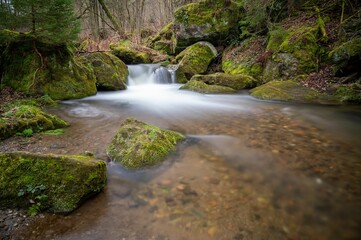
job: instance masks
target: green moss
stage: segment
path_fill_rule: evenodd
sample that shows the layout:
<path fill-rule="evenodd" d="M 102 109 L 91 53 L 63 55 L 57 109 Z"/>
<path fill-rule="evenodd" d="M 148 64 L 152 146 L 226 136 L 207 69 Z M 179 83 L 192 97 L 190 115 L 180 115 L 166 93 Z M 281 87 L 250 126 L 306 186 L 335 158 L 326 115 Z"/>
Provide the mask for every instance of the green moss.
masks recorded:
<path fill-rule="evenodd" d="M 13 135 L 18 132 L 22 132 L 26 129 L 30 129 L 34 132 L 40 132 L 44 130 L 49 130 L 66 127 L 69 125 L 66 122 L 53 115 L 48 114 L 42 111 L 39 107 L 31 105 L 18 105 L 11 108 L 7 107 L 5 108 L 9 109 L 4 113 L 0 115 L 0 119 L 2 120 L 2 124 L 0 124 L 0 140 L 5 139 Z"/>
<path fill-rule="evenodd" d="M 0 46 L 5 46 L 12 42 L 18 41 L 20 33 L 15 31 L 12 31 L 8 29 L 3 29 L 5 30 L 0 30 Z"/>
<path fill-rule="evenodd" d="M 214 47 L 210 43 L 204 42 L 199 42 L 187 48 L 178 55 L 175 59 L 173 63 L 178 63 L 178 69 L 176 75 L 178 82 L 184 82 L 184 76 L 188 81 L 194 74 L 201 74 L 206 72 L 209 65 L 213 59 L 217 56 L 217 52 Z"/>
<path fill-rule="evenodd" d="M 168 130 L 164 130 L 154 126 L 146 124 L 140 121 L 133 119 L 127 119 L 121 126 L 111 143 L 107 148 L 107 153 L 113 161 L 121 163 L 124 167 L 133 169 L 156 165 L 162 161 L 170 152 L 174 151 L 177 143 L 185 138 L 184 136 L 176 132 Z"/>
<path fill-rule="evenodd" d="M 42 132 L 42 134 L 51 135 L 56 135 L 54 136 L 61 135 L 65 132 L 64 131 L 63 129 L 57 129 L 53 130 L 49 130 Z"/>
<path fill-rule="evenodd" d="M 14 153 L 0 153 L 0 167 L 2 170 L 0 173 L 0 205 L 6 207 L 28 207 L 30 203 L 27 199 L 18 196 L 19 191 L 28 185 L 37 186 L 43 185 L 47 188 L 42 192 L 48 196 L 48 200 L 44 203 L 44 207 L 48 210 L 55 212 L 67 213 L 72 211 L 78 207 L 84 200 L 97 193 L 105 186 L 106 178 L 106 163 L 97 161 L 92 158 L 87 157 L 69 156 L 45 155 L 33 154 L 21 152 Z"/>
<path fill-rule="evenodd" d="M 96 85 L 98 90 L 122 90 L 126 89 L 126 83 L 128 74 L 129 74 L 127 66 L 118 58 L 110 53 L 104 52 L 96 52 L 94 53 L 90 53 L 84 54 L 78 57 L 79 61 L 90 66 L 93 71 L 96 78 Z"/>
<path fill-rule="evenodd" d="M 47 94 L 52 98 L 56 100 L 63 99 L 80 98 L 96 94 L 95 78 L 91 71 L 85 66 L 75 61 L 72 53 L 67 45 L 56 46 L 47 44 L 40 42 L 25 34 L 21 34 L 18 41 L 9 43 L 4 51 L 1 64 L 3 71 L 3 75 L 2 82 L 5 86 L 9 86 L 18 91 L 24 92 L 28 94 Z"/>
<path fill-rule="evenodd" d="M 210 85 L 216 85 L 229 87 L 233 89 L 238 90 L 250 88 L 255 87 L 257 84 L 257 80 L 250 76 L 241 74 L 233 75 L 228 74 L 224 73 L 214 73 L 216 74 L 202 75 L 194 75 L 191 79 L 191 80 L 200 81 Z"/>
<path fill-rule="evenodd" d="M 138 51 L 134 49 L 130 46 L 124 45 L 125 44 L 121 44 L 115 47 L 112 47 L 112 53 L 126 64 L 132 64 L 147 63 L 151 63 L 150 56 L 148 53 Z"/>
<path fill-rule="evenodd" d="M 176 44 L 175 34 L 173 30 L 173 22 L 171 22 L 165 26 L 157 35 L 150 39 L 150 43 L 148 45 L 149 47 L 167 54 L 171 55 L 175 53 L 175 49 L 174 48 Z"/>
<path fill-rule="evenodd" d="M 329 104 L 331 103 L 336 104 L 337 102 L 330 96 L 324 95 L 317 92 L 309 88 L 304 87 L 298 83 L 291 80 L 285 81 L 272 81 L 251 90 L 251 95 L 257 98 L 264 100 L 268 100 L 285 101 L 291 102 L 314 103 L 325 103 Z"/>
<path fill-rule="evenodd" d="M 278 79 L 290 79 L 298 75 L 312 72 L 316 70 L 318 66 L 318 62 L 320 47 L 318 43 L 319 37 L 319 27 L 317 23 L 312 24 L 314 25 L 293 26 L 287 29 L 281 27 L 277 27 L 268 33 L 268 39 L 267 50 L 273 54 L 269 61 L 263 74 L 263 78 L 267 81 Z"/>
<path fill-rule="evenodd" d="M 346 103 L 360 104 L 361 102 L 361 84 L 354 84 L 350 86 L 342 86 L 337 88 L 336 91 L 335 95 L 341 102 Z"/>
<path fill-rule="evenodd" d="M 259 60 L 264 53 L 265 49 L 263 45 L 264 39 L 260 37 L 254 37 L 244 41 L 238 46 L 233 48 L 229 48 L 224 51 L 222 59 L 222 69 L 225 73 L 232 74 L 244 74 L 249 75 L 257 79 L 260 79 L 262 75 L 263 69 L 262 63 Z"/>
<path fill-rule="evenodd" d="M 180 86 L 180 90 L 190 90 L 196 92 L 210 94 L 218 94 L 231 93 L 235 93 L 236 91 L 232 88 L 223 86 L 215 85 L 209 85 L 203 82 L 204 81 L 191 80 L 181 87 Z"/>
<path fill-rule="evenodd" d="M 175 18 L 173 24 L 174 31 L 176 40 L 176 44 L 175 48 L 176 52 L 180 51 L 194 43 L 201 41 L 208 41 L 216 45 L 225 43 L 227 38 L 237 29 L 239 17 L 241 12 L 239 5 L 232 1 L 229 6 L 225 6 L 223 0 L 205 0 L 197 3 L 193 3 L 185 5 L 177 9 L 174 14 Z"/>

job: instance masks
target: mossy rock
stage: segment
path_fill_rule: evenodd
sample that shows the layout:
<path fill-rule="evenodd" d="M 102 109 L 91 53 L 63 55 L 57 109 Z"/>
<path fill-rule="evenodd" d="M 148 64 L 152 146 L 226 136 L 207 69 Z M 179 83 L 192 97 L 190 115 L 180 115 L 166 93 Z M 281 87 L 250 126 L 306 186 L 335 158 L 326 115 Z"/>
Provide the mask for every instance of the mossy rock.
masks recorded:
<path fill-rule="evenodd" d="M 341 75 L 342 76 L 350 74 L 357 72 L 359 73 L 361 72 L 360 68 L 361 64 L 361 37 L 358 37 L 346 42 L 341 44 L 333 49 L 329 54 L 329 57 L 336 66 L 336 67 L 335 71 L 337 75 Z"/>
<path fill-rule="evenodd" d="M 93 71 L 96 77 L 96 82 L 97 90 L 122 90 L 126 89 L 126 84 L 128 73 L 129 75 L 128 69 L 124 62 L 123 62 L 118 58 L 112 54 L 107 52 L 96 52 L 94 53 L 90 53 L 82 54 L 78 59 L 85 64 L 89 64 Z"/>
<path fill-rule="evenodd" d="M 65 121 L 53 115 L 43 112 L 39 107 L 31 105 L 18 105 L 20 106 L 15 106 L 9 109 L 4 113 L 0 115 L 0 141 L 7 138 L 17 133 L 20 133 L 27 129 L 32 129 L 32 132 L 39 132 L 48 130 L 52 130 L 69 126 Z"/>
<path fill-rule="evenodd" d="M 205 42 L 199 42 L 190 46 L 184 50 L 178 55 L 176 57 L 173 63 L 178 64 L 178 68 L 176 72 L 176 76 L 177 82 L 184 83 L 191 79 L 192 76 L 196 74 L 201 74 L 206 72 L 209 65 L 212 61 L 217 55 L 217 51 L 211 43 Z"/>
<path fill-rule="evenodd" d="M 149 44 L 148 42 L 148 47 L 160 51 L 169 55 L 171 55 L 175 54 L 175 47 L 176 43 L 175 34 L 173 30 L 173 22 L 171 22 L 165 26 L 158 34 L 151 38 Z"/>
<path fill-rule="evenodd" d="M 116 46 L 112 46 L 111 45 L 112 53 L 126 64 L 134 64 L 149 63 L 151 62 L 149 53 L 139 51 L 135 49 L 133 49 L 131 45 L 123 44 L 125 43 L 121 42 Z"/>
<path fill-rule="evenodd" d="M 286 30 L 280 26 L 269 32 L 268 37 L 267 51 L 273 54 L 270 59 L 269 59 L 263 72 L 263 81 L 266 82 L 273 80 L 284 79 L 291 79 L 301 74 L 306 74 L 315 71 L 318 65 L 318 56 L 320 49 L 318 42 L 319 36 L 319 27 L 316 22 L 314 25 L 292 26 Z"/>
<path fill-rule="evenodd" d="M 216 85 L 229 87 L 236 90 L 246 89 L 255 87 L 257 84 L 257 80 L 250 76 L 242 74 L 238 74 L 234 75 L 223 73 L 214 73 L 216 74 L 200 75 L 195 75 L 190 79 L 192 80 L 201 81 L 209 85 Z"/>
<path fill-rule="evenodd" d="M 21 152 L 16 152 L 12 153 L 0 153 L 0 205 L 3 207 L 31 207 L 29 200 L 30 199 L 40 204 L 39 209 L 59 213 L 69 213 L 76 209 L 80 204 L 93 195 L 100 192 L 104 187 L 106 183 L 106 163 L 89 157 L 81 156 L 71 156 L 45 155 Z M 39 192 L 33 194 L 25 190 L 30 187 L 34 188 L 38 186 L 43 186 Z M 41 201 L 36 198 L 35 194 L 47 195 L 47 200 Z"/>
<path fill-rule="evenodd" d="M 174 34 L 175 41 L 175 52 L 179 52 L 192 44 L 201 41 L 208 41 L 215 45 L 224 45 L 229 37 L 229 36 L 238 31 L 238 23 L 241 14 L 240 5 L 232 1 L 229 5 L 226 6 L 224 0 L 205 0 L 197 3 L 193 3 L 185 5 L 177 9 L 174 14 L 174 19 L 172 27 L 172 30 Z"/>
<path fill-rule="evenodd" d="M 217 94 L 234 93 L 237 91 L 232 88 L 223 86 L 215 85 L 209 85 L 202 81 L 192 80 L 190 80 L 179 89 L 182 90 L 188 90 L 201 93 L 208 94 Z"/>
<path fill-rule="evenodd" d="M 18 38 L 8 43 L 2 55 L 1 64 L 0 68 L 3 70 L 2 84 L 9 86 L 16 90 L 29 94 L 48 94 L 53 100 L 76 99 L 96 94 L 95 77 L 91 70 L 86 66 L 76 61 L 73 56 L 72 52 L 67 45 L 56 46 L 40 42 L 35 39 L 30 35 L 24 34 L 20 34 Z"/>
<path fill-rule="evenodd" d="M 265 48 L 263 44 L 264 39 L 260 37 L 252 38 L 243 41 L 238 47 L 229 48 L 224 51 L 222 59 L 222 69 L 225 73 L 232 74 L 244 74 L 249 75 L 257 79 L 261 79 L 262 77 L 263 68 L 262 57 L 265 53 Z"/>
<path fill-rule="evenodd" d="M 361 104 L 361 84 L 353 84 L 349 86 L 341 86 L 337 88 L 335 92 L 335 96 L 343 103 L 360 104 Z"/>
<path fill-rule="evenodd" d="M 134 119 L 127 119 L 121 124 L 120 128 L 113 139 L 111 143 L 107 148 L 107 154 L 112 160 L 119 163 L 126 168 L 132 169 L 136 169 L 155 165 L 164 160 L 167 155 L 176 149 L 176 144 L 180 141 L 186 138 L 181 134 L 173 131 L 161 129 L 155 126 L 150 125 Z"/>
<path fill-rule="evenodd" d="M 250 91 L 252 96 L 264 100 L 286 101 L 288 102 L 311 103 L 337 104 L 338 103 L 335 99 L 330 96 L 324 95 L 319 93 L 314 90 L 307 88 L 303 86 L 297 82 L 290 80 L 284 81 L 272 81 L 260 86 L 255 88 Z"/>

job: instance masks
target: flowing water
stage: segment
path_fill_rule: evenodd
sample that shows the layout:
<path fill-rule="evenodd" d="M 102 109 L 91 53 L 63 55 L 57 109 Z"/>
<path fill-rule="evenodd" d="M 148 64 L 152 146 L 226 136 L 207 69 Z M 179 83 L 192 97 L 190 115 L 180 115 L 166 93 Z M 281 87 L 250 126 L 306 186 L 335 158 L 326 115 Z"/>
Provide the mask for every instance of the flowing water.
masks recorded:
<path fill-rule="evenodd" d="M 103 239 L 235 239 L 295 239 L 360 239 L 361 235 L 361 130 L 360 126 L 361 110 L 359 106 L 324 106 L 258 101 L 244 92 L 232 95 L 204 95 L 192 92 L 178 90 L 180 84 L 174 84 L 173 72 L 155 65 L 130 66 L 129 88 L 125 91 L 101 92 L 95 96 L 73 101 L 65 101 L 60 108 L 50 110 L 68 121 L 73 125 L 61 136 L 43 136 L 28 148 L 33 151 L 67 154 L 78 154 L 87 151 L 94 152 L 98 158 L 106 160 L 105 149 L 123 120 L 132 117 L 160 127 L 179 131 L 187 136 L 187 140 L 162 164 L 153 168 L 136 171 L 129 171 L 116 164 L 108 162 L 108 185 L 103 192 L 87 202 L 71 215 L 63 216 L 47 214 L 16 234 L 15 239 L 72 239 L 80 240 Z"/>

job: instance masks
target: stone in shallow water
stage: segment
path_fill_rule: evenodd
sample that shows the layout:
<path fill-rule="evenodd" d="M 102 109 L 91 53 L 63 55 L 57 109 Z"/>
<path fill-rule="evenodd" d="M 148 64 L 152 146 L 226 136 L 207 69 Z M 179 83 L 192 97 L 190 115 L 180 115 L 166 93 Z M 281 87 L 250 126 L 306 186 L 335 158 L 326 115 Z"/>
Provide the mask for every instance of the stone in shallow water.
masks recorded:
<path fill-rule="evenodd" d="M 0 205 L 7 207 L 28 207 L 30 198 L 36 203 L 40 203 L 42 208 L 55 212 L 67 213 L 72 211 L 78 207 L 82 202 L 91 196 L 99 192 L 104 188 L 106 181 L 106 163 L 101 161 L 97 161 L 93 158 L 84 156 L 74 156 L 46 155 L 21 152 L 16 152 L 12 153 L 0 153 L 0 169 L 3 169 L 0 173 Z M 47 195 L 47 201 L 40 201 L 36 196 Z M 29 188 L 36 189 L 33 193 L 28 190 Z M 23 191 L 23 194 L 18 194 Z"/>
<path fill-rule="evenodd" d="M 115 137 L 113 139 L 111 143 L 107 148 L 107 153 L 113 161 L 121 163 L 124 167 L 133 169 L 156 165 L 161 162 L 170 152 L 174 151 L 177 143 L 186 138 L 181 134 L 173 131 L 161 129 L 155 126 L 149 125 L 138 120 L 130 118 L 123 122 Z"/>

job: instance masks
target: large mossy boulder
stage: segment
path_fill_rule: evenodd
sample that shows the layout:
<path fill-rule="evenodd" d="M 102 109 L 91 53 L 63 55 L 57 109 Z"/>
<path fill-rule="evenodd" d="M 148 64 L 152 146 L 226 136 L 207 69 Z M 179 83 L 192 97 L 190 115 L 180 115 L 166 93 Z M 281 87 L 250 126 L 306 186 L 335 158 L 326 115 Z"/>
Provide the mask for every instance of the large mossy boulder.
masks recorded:
<path fill-rule="evenodd" d="M 2 85 L 9 86 L 18 91 L 24 92 L 28 94 L 48 94 L 53 100 L 76 99 L 96 94 L 95 77 L 90 68 L 75 60 L 71 50 L 65 45 L 53 45 L 37 41 L 31 34 L 18 34 L 13 36 L 10 41 L 0 43 L 4 47 L 1 58 L 0 69 L 2 72 Z M 5 31 L 1 31 L 0 35 L 4 34 Z"/>
<path fill-rule="evenodd" d="M 293 26 L 286 28 L 280 26 L 269 32 L 268 38 L 267 51 L 272 54 L 270 58 L 267 62 L 263 74 L 263 81 L 266 82 L 273 80 L 286 79 L 292 79 L 299 75 L 307 74 L 316 70 L 318 65 L 318 56 L 320 47 L 318 43 L 320 30 L 318 24 L 314 23 L 313 25 Z"/>
<path fill-rule="evenodd" d="M 5 207 L 36 207 L 36 210 L 46 210 L 58 213 L 68 213 L 74 210 L 83 202 L 88 198 L 102 190 L 106 183 L 106 162 L 98 161 L 90 157 L 80 156 L 45 155 L 20 152 L 13 153 L 0 153 L 0 206 Z"/>
<path fill-rule="evenodd" d="M 27 129 L 31 129 L 31 132 L 39 132 L 48 130 L 52 130 L 69 126 L 66 122 L 59 118 L 53 115 L 48 114 L 43 111 L 38 107 L 33 105 L 18 105 L 10 108 L 5 112 L 0 115 L 0 141 L 7 138 L 17 133 L 21 133 Z"/>
<path fill-rule="evenodd" d="M 201 93 L 208 94 L 217 94 L 234 93 L 237 91 L 230 87 L 215 85 L 209 85 L 202 81 L 192 80 L 190 80 L 179 89 L 182 90 L 188 90 Z"/>
<path fill-rule="evenodd" d="M 225 73 L 232 74 L 244 74 L 249 75 L 257 79 L 262 79 L 263 65 L 265 60 L 266 62 L 267 53 L 265 53 L 264 38 L 258 37 L 248 39 L 242 42 L 239 46 L 227 48 L 224 52 L 222 58 L 222 69 Z"/>
<path fill-rule="evenodd" d="M 299 83 L 295 81 L 289 80 L 284 81 L 280 81 L 274 80 L 276 81 L 271 81 L 265 84 L 255 88 L 250 91 L 252 96 L 264 100 L 286 101 L 288 102 L 311 103 L 337 104 L 337 101 L 330 96 L 324 95 L 316 91 L 309 88 L 303 86 Z"/>
<path fill-rule="evenodd" d="M 215 74 L 201 75 L 194 75 L 191 79 L 191 80 L 200 81 L 205 83 L 209 85 L 217 85 L 222 86 L 229 87 L 236 90 L 247 89 L 252 88 L 257 86 L 257 80 L 250 76 L 242 74 L 238 74 L 234 75 L 223 73 L 213 73 Z"/>
<path fill-rule="evenodd" d="M 121 124 L 120 128 L 113 139 L 111 143 L 106 150 L 109 157 L 114 161 L 119 163 L 126 168 L 133 169 L 156 165 L 165 159 L 165 158 L 170 152 L 175 151 L 177 143 L 185 138 L 182 134 L 173 131 L 161 129 L 155 126 L 150 125 L 134 119 L 127 119 Z"/>
<path fill-rule="evenodd" d="M 173 63 L 178 64 L 178 68 L 176 72 L 176 78 L 178 83 L 184 83 L 190 80 L 193 75 L 205 73 L 207 70 L 209 65 L 212 61 L 217 55 L 217 51 L 211 43 L 205 42 L 199 42 L 188 47 L 184 50 L 178 55 L 176 57 Z"/>
<path fill-rule="evenodd" d="M 342 76 L 350 75 L 357 72 L 360 77 L 361 69 L 360 70 L 361 62 L 361 36 L 350 40 L 341 44 L 337 46 L 329 53 L 329 57 L 335 65 L 336 67 L 335 71 L 337 75 Z"/>
<path fill-rule="evenodd" d="M 154 49 L 160 50 L 168 54 L 176 54 L 193 44 L 200 41 L 207 41 L 217 46 L 220 45 L 225 45 L 231 35 L 237 33 L 238 23 L 241 13 L 241 6 L 233 1 L 227 4 L 222 0 L 206 0 L 195 3 L 191 3 L 183 6 L 177 9 L 174 14 L 174 20 L 164 27 L 157 35 L 153 37 L 148 45 Z"/>
<path fill-rule="evenodd" d="M 90 64 L 90 66 L 93 70 L 94 74 L 96 78 L 96 82 L 97 90 L 122 90 L 126 89 L 126 84 L 128 73 L 129 75 L 128 69 L 124 62 L 123 62 L 118 58 L 112 54 L 107 52 L 96 52 L 92 53 L 88 53 L 80 55 L 78 58 L 80 61 L 86 64 Z"/>
<path fill-rule="evenodd" d="M 151 63 L 150 54 L 146 52 L 140 51 L 141 50 L 135 48 L 129 41 L 121 41 L 115 46 L 110 45 L 113 54 L 121 60 L 126 64 L 136 64 L 147 63 Z"/>
<path fill-rule="evenodd" d="M 239 17 L 241 12 L 239 3 L 238 5 L 233 1 L 228 5 L 222 0 L 205 0 L 197 3 L 193 3 L 185 5 L 177 9 L 174 14 L 174 20 L 172 29 L 173 29 L 175 41 L 175 51 L 178 52 L 195 43 L 201 41 L 208 41 L 215 45 L 224 45 L 231 34 L 237 32 Z"/>

